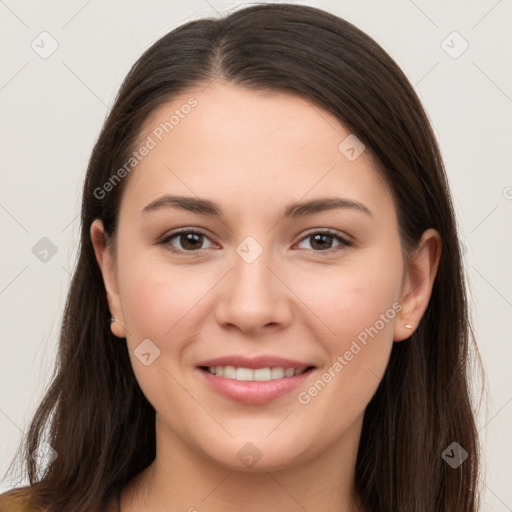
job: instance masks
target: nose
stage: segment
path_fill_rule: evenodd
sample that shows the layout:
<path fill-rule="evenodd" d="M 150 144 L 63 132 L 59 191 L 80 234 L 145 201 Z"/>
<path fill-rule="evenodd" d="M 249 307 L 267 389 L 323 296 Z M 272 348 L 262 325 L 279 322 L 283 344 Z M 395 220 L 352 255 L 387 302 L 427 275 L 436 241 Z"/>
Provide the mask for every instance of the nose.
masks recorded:
<path fill-rule="evenodd" d="M 292 303 L 294 295 L 291 290 L 290 277 L 280 270 L 282 266 L 272 257 L 271 250 L 264 249 L 254 260 L 245 256 L 243 251 L 235 252 L 233 256 L 233 268 L 223 280 L 223 284 L 217 297 L 216 320 L 223 328 L 234 329 L 236 328 L 245 333 L 257 336 L 259 332 L 266 334 L 269 329 L 278 330 L 284 328 L 291 323 L 292 315 Z"/>

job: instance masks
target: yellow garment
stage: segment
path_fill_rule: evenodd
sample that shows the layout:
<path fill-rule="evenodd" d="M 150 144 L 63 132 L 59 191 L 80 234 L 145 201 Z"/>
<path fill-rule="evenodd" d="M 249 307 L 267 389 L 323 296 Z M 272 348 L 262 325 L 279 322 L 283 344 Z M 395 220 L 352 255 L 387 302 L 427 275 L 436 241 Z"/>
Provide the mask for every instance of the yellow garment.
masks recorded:
<path fill-rule="evenodd" d="M 47 508 L 39 506 L 31 496 L 29 487 L 25 487 L 17 489 L 14 489 L 5 493 L 0 495 L 0 512 L 46 512 Z M 119 512 L 119 501 L 117 496 L 108 502 L 102 509 L 102 512 Z"/>

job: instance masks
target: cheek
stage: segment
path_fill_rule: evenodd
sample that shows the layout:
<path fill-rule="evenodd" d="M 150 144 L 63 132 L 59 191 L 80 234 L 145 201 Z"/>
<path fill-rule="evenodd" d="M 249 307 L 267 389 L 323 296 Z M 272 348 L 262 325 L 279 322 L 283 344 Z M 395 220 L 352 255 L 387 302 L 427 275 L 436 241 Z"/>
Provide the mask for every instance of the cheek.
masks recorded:
<path fill-rule="evenodd" d="M 363 257 L 355 258 L 327 272 L 323 271 L 296 281 L 294 289 L 308 307 L 320 318 L 333 342 L 334 347 L 341 346 L 376 324 L 383 337 L 392 336 L 394 318 L 400 306 L 397 302 L 400 296 L 402 276 L 401 256 L 398 252 L 392 258 L 393 250 L 385 253 L 375 251 Z"/>
<path fill-rule="evenodd" d="M 304 300 L 318 315 L 328 330 L 323 329 L 327 334 L 320 338 L 329 359 L 329 365 L 321 370 L 319 377 L 321 381 L 314 389 L 306 390 L 307 395 L 304 400 L 321 395 L 323 398 L 315 399 L 317 407 L 327 403 L 336 403 L 344 405 L 338 409 L 342 422 L 361 413 L 375 392 L 385 371 L 393 344 L 394 323 L 402 305 L 398 302 L 402 278 L 401 255 L 396 252 L 392 258 L 393 251 L 388 251 L 386 258 L 383 253 L 370 254 L 368 258 L 363 258 L 341 270 L 334 271 L 328 279 L 319 279 L 313 293 L 310 288 L 310 295 Z M 302 293 L 306 294 L 305 286 Z"/>
<path fill-rule="evenodd" d="M 203 296 L 214 284 L 210 282 L 212 274 L 211 269 L 200 273 L 191 266 L 172 264 L 167 262 L 152 250 L 138 253 L 134 250 L 129 258 L 119 262 L 120 292 L 127 329 L 134 339 L 138 337 L 152 337 L 162 340 L 175 337 L 175 332 L 187 319 L 187 315 L 194 315 L 194 307 L 197 306 Z"/>
<path fill-rule="evenodd" d="M 173 379 L 177 371 L 176 367 L 194 336 L 200 324 L 197 317 L 201 310 L 200 300 L 214 284 L 208 281 L 207 272 L 202 274 L 194 271 L 192 267 L 174 266 L 158 263 L 149 259 L 147 254 L 138 256 L 135 252 L 119 268 L 121 301 L 127 330 L 127 342 L 133 369 L 138 382 L 146 396 L 156 410 L 165 411 L 169 404 L 164 398 L 173 393 L 175 403 L 179 403 L 183 394 Z M 141 355 L 149 351 L 150 365 L 145 365 Z M 151 340 L 151 344 L 142 345 L 143 340 Z M 142 351 L 142 346 L 149 347 Z M 186 409 L 186 402 L 181 406 Z"/>

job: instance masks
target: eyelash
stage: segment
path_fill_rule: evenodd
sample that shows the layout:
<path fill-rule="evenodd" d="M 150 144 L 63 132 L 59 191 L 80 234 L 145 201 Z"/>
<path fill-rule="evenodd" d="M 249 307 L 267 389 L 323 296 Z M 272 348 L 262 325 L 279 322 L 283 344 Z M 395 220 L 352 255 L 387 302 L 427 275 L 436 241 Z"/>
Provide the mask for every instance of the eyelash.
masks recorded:
<path fill-rule="evenodd" d="M 353 244 L 335 232 L 329 229 L 325 229 L 323 230 L 319 230 L 307 233 L 304 237 L 300 239 L 299 243 L 317 234 L 323 235 L 327 235 L 336 239 L 340 242 L 340 246 L 331 249 L 323 250 L 305 249 L 311 252 L 317 253 L 330 254 L 336 252 L 352 245 Z M 185 254 L 199 253 L 202 249 L 196 250 L 190 250 L 178 249 L 170 245 L 170 241 L 180 235 L 187 234 L 196 234 L 201 235 L 209 239 L 209 238 L 206 234 L 199 230 L 179 230 L 165 237 L 159 244 L 167 247 L 171 252 Z"/>

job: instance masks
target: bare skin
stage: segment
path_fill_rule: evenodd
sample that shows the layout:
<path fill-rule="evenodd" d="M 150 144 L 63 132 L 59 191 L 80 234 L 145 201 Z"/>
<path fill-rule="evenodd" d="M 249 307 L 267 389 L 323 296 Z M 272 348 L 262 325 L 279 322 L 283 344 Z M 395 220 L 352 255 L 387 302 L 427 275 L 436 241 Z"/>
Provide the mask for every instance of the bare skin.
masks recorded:
<path fill-rule="evenodd" d="M 294 95 L 250 91 L 218 80 L 205 89 L 191 89 L 154 111 L 141 136 L 141 140 L 193 95 L 198 103 L 131 172 L 121 203 L 116 250 L 105 244 L 102 222 L 96 219 L 90 232 L 103 276 L 110 310 L 118 320 L 111 325 L 115 335 L 126 339 L 137 381 L 156 411 L 157 456 L 154 463 L 122 490 L 121 512 L 166 511 L 323 512 L 358 510 L 353 501 L 354 471 L 364 412 L 384 373 L 393 344 L 410 337 L 427 307 L 441 252 L 440 234 L 428 229 L 410 262 L 404 260 L 393 199 L 367 149 L 352 162 L 337 147 L 351 133 L 326 111 Z M 202 360 L 233 354 L 251 357 L 270 354 L 306 362 L 316 367 L 299 388 L 261 405 L 243 404 L 218 394 L 205 381 L 196 365 Z M 205 198 L 219 204 L 225 215 L 224 219 L 168 207 L 142 211 L 147 205 L 166 194 Z M 361 203 L 370 213 L 354 207 L 333 209 L 293 218 L 280 218 L 281 211 L 289 202 L 310 200 L 330 196 Z M 147 338 L 160 350 L 160 355 L 146 367 L 133 352 Z M 249 251 L 263 250 L 250 264 L 236 250 L 248 236 L 258 242 Z M 262 456 L 251 468 L 237 455 L 250 441 Z M 353 342 L 371 325 L 378 331 L 355 353 Z M 330 369 L 336 375 L 316 394 L 309 389 Z M 169 239 L 180 227 L 199 234 L 195 240 L 178 235 Z M 338 371 L 332 369 L 339 356 L 347 363 Z"/>

